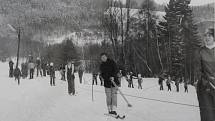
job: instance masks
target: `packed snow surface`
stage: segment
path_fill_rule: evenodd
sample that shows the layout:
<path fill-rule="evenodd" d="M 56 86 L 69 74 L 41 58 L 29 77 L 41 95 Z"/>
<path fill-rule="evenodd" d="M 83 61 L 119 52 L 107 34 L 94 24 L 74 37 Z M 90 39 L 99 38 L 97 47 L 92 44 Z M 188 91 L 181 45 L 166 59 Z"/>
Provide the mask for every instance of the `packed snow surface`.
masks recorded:
<path fill-rule="evenodd" d="M 76 96 L 70 96 L 67 92 L 67 82 L 60 80 L 59 72 L 56 72 L 56 86 L 49 86 L 49 77 L 37 77 L 31 80 L 27 79 L 21 79 L 21 85 L 18 86 L 17 82 L 12 78 L 8 78 L 8 63 L 0 63 L 0 121 L 114 121 L 115 119 L 108 117 L 104 115 L 107 111 L 105 99 L 104 87 L 93 85 L 93 101 L 92 98 L 92 78 L 91 74 L 84 74 L 83 80 L 84 84 L 79 84 L 79 79 L 77 73 L 76 76 L 75 82 L 76 90 Z M 150 78 L 143 80 L 143 90 L 137 90 L 137 82 L 135 81 L 134 89 L 127 87 L 127 82 L 122 79 L 122 87 L 120 88 L 133 107 L 129 108 L 121 96 L 118 94 L 118 106 L 117 113 L 126 115 L 125 121 L 200 121 L 200 118 L 198 104 L 195 88 L 189 85 L 189 93 L 184 93 L 183 84 L 180 85 L 180 91 L 178 94 L 175 90 L 175 85 L 172 84 L 173 92 L 168 92 L 164 82 L 164 91 L 159 91 L 158 80 Z M 100 84 L 99 78 L 97 83 Z"/>

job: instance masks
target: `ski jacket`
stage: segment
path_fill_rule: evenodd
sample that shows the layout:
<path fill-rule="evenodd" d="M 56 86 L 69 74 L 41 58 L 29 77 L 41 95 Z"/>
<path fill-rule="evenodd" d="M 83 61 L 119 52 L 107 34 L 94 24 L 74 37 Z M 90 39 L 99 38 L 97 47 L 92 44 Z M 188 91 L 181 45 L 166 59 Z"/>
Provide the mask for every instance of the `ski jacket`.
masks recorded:
<path fill-rule="evenodd" d="M 50 70 L 50 75 L 51 77 L 55 77 L 55 70 L 53 66 L 50 66 L 49 72 Z"/>
<path fill-rule="evenodd" d="M 112 60 L 111 59 L 107 59 L 107 60 L 106 62 L 102 62 L 100 66 L 101 77 L 104 79 L 104 87 L 109 88 L 114 87 L 114 86 L 111 81 L 110 78 L 113 77 L 114 77 L 114 81 L 118 87 L 119 83 L 119 82 L 117 78 L 117 74 L 118 70 L 117 72 L 117 67 L 116 63 Z"/>
<path fill-rule="evenodd" d="M 195 64 L 196 64 L 195 67 L 195 76 L 197 80 L 198 80 L 200 85 L 207 86 L 215 86 L 215 48 L 211 49 L 205 48 L 207 47 L 203 47 L 198 51 L 197 51 L 195 55 L 196 55 Z"/>

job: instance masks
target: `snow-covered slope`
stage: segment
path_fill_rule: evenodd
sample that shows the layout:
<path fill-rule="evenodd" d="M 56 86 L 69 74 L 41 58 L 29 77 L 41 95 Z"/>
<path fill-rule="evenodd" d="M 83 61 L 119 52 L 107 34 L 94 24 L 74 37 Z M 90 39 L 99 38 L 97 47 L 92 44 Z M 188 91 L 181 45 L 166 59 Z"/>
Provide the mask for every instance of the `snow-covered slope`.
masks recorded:
<path fill-rule="evenodd" d="M 59 80 L 60 76 L 57 72 L 56 85 L 57 86 L 53 87 L 49 86 L 49 77 L 38 77 L 32 80 L 27 79 L 21 80 L 21 84 L 19 87 L 13 78 L 8 78 L 8 63 L 0 63 L 0 121 L 108 121 L 106 120 L 114 121 L 115 119 L 109 117 L 103 116 L 107 111 L 105 101 L 104 87 L 100 86 L 94 86 L 94 101 L 92 101 L 92 85 L 90 85 L 91 78 L 91 74 L 84 74 L 84 84 L 78 84 L 78 76 L 76 76 L 76 89 L 77 93 L 76 96 L 69 96 L 67 93 L 67 83 Z M 163 92 L 160 92 L 157 83 L 157 79 L 144 79 L 143 86 L 143 90 L 137 90 L 137 83 L 135 83 L 135 89 L 127 88 L 127 82 L 123 81 L 122 91 L 126 94 L 126 96 L 130 102 L 133 106 L 132 108 L 128 108 L 126 104 L 119 94 L 118 101 L 118 112 L 121 114 L 126 114 L 126 118 L 125 121 L 200 121 L 199 113 L 198 104 L 196 94 L 194 88 L 190 86 L 188 94 L 183 92 L 183 87 L 181 84 L 181 92 L 177 94 L 175 90 L 171 92 L 167 92 L 166 87 Z"/>

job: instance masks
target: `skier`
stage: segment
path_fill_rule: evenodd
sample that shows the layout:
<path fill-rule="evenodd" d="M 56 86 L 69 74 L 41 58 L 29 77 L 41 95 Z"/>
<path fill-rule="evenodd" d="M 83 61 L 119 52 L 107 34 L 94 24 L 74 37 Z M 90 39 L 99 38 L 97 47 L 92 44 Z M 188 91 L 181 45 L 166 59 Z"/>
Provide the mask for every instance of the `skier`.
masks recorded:
<path fill-rule="evenodd" d="M 122 74 L 122 70 L 119 70 L 118 74 L 117 72 L 117 76 L 119 83 L 119 87 L 121 87 Z"/>
<path fill-rule="evenodd" d="M 65 71 L 65 65 L 63 64 L 61 64 L 60 68 L 61 80 L 65 81 L 65 73 L 66 69 Z"/>
<path fill-rule="evenodd" d="M 167 81 L 166 82 L 167 88 L 168 86 L 168 91 L 171 91 L 171 82 L 172 84 L 171 76 L 169 75 Z"/>
<path fill-rule="evenodd" d="M 20 83 L 21 71 L 20 70 L 17 66 L 14 71 L 14 74 L 15 80 L 18 80 L 18 86 Z"/>
<path fill-rule="evenodd" d="M 196 52 L 196 56 L 195 74 L 197 86 L 197 93 L 199 104 L 201 117 L 201 121 L 215 121 L 215 45 L 214 32 L 214 28 L 210 28 L 206 31 L 205 36 L 205 41 L 204 39 L 205 44 L 204 46 L 200 48 L 200 50 Z"/>
<path fill-rule="evenodd" d="M 54 63 L 52 62 L 51 61 L 49 69 L 50 75 L 50 84 L 51 86 L 55 86 L 55 74 Z"/>
<path fill-rule="evenodd" d="M 37 78 L 40 72 L 41 77 L 42 76 L 41 63 L 41 61 L 39 57 L 38 56 L 36 62 L 37 74 Z"/>
<path fill-rule="evenodd" d="M 117 115 L 116 109 L 117 107 L 117 87 L 114 86 L 111 81 L 114 81 L 118 87 L 119 85 L 119 83 L 117 77 L 117 66 L 115 62 L 111 59 L 108 58 L 107 53 L 103 53 L 99 56 L 101 57 L 102 64 L 101 62 L 100 68 L 101 76 L 104 81 L 105 92 L 106 96 L 106 100 L 108 111 L 108 113 L 113 115 Z"/>
<path fill-rule="evenodd" d="M 186 80 L 184 83 L 185 94 L 187 92 L 188 94 L 188 82 Z"/>
<path fill-rule="evenodd" d="M 128 72 L 126 76 L 126 79 L 128 83 L 128 87 L 131 88 L 131 76 L 129 72 Z"/>
<path fill-rule="evenodd" d="M 84 70 L 82 65 L 81 65 L 78 70 L 78 72 L 80 83 L 82 83 L 82 79 Z"/>
<path fill-rule="evenodd" d="M 142 85 L 143 79 L 141 74 L 139 73 L 137 78 L 138 80 L 138 89 L 142 89 Z"/>
<path fill-rule="evenodd" d="M 133 81 L 134 78 L 135 80 L 135 77 L 133 73 L 134 72 L 130 72 L 131 78 L 130 83 L 130 87 L 134 88 Z"/>
<path fill-rule="evenodd" d="M 97 86 L 97 78 L 98 74 L 95 72 L 94 71 L 92 75 L 93 79 L 92 77 L 93 80 L 92 83 L 94 86 L 94 82 Z"/>
<path fill-rule="evenodd" d="M 26 78 L 28 74 L 28 69 L 26 61 L 25 63 L 22 63 L 21 66 L 22 78 L 25 79 Z"/>
<path fill-rule="evenodd" d="M 49 71 L 50 65 L 48 62 L 46 66 L 47 70 L 47 75 L 50 75 L 50 69 Z"/>
<path fill-rule="evenodd" d="M 41 67 L 43 74 L 43 76 L 46 76 L 47 64 L 44 59 L 41 61 Z"/>
<path fill-rule="evenodd" d="M 29 61 L 29 66 L 28 64 L 30 71 L 30 79 L 33 79 L 34 73 L 35 64 L 34 64 L 32 60 Z"/>
<path fill-rule="evenodd" d="M 13 76 L 13 66 L 14 64 L 12 60 L 10 58 L 9 65 L 9 77 L 12 78 Z"/>
<path fill-rule="evenodd" d="M 178 92 L 179 92 L 179 88 L 180 78 L 177 78 L 175 82 L 176 90 Z"/>
<path fill-rule="evenodd" d="M 164 90 L 163 87 L 163 82 L 165 78 L 164 78 L 162 74 L 160 77 L 159 75 L 159 79 L 158 82 L 160 86 L 160 90 Z"/>
<path fill-rule="evenodd" d="M 75 69 L 74 65 L 74 61 L 70 61 L 72 62 L 69 62 L 66 69 L 67 75 L 68 89 L 68 94 L 71 95 L 75 95 L 75 84 L 74 80 L 75 78 L 74 74 L 75 70 L 73 69 Z"/>

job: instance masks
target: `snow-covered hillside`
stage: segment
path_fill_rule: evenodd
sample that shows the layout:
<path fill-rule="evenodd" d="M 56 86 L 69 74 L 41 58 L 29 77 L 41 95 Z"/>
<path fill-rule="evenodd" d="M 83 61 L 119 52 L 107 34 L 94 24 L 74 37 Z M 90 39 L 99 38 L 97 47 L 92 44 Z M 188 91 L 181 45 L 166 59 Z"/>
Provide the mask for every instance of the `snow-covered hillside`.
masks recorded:
<path fill-rule="evenodd" d="M 78 84 L 78 77 L 76 74 L 76 89 L 77 93 L 76 96 L 69 96 L 67 93 L 67 83 L 63 81 L 59 80 L 59 74 L 57 75 L 56 82 L 56 86 L 54 87 L 49 86 L 49 77 L 38 77 L 32 80 L 27 79 L 21 80 L 21 84 L 19 87 L 13 78 L 8 78 L 8 63 L 0 63 L 0 121 L 112 121 L 117 120 L 103 115 L 107 112 L 105 101 L 104 87 L 98 86 L 94 86 L 94 101 L 92 101 L 92 95 L 91 74 L 84 74 L 84 84 Z M 183 92 L 183 85 L 181 85 L 181 92 L 177 93 L 174 89 L 172 92 L 167 92 L 166 87 L 164 91 L 160 92 L 157 83 L 157 79 L 144 79 L 143 86 L 144 90 L 138 90 L 135 82 L 135 89 L 127 88 L 127 82 L 123 80 L 123 84 L 121 90 L 125 93 L 127 98 L 133 106 L 132 108 L 128 108 L 126 104 L 119 94 L 118 101 L 118 113 L 122 114 L 126 114 L 125 121 L 200 121 L 200 117 L 199 112 L 197 99 L 194 87 L 190 86 L 188 94 Z"/>

